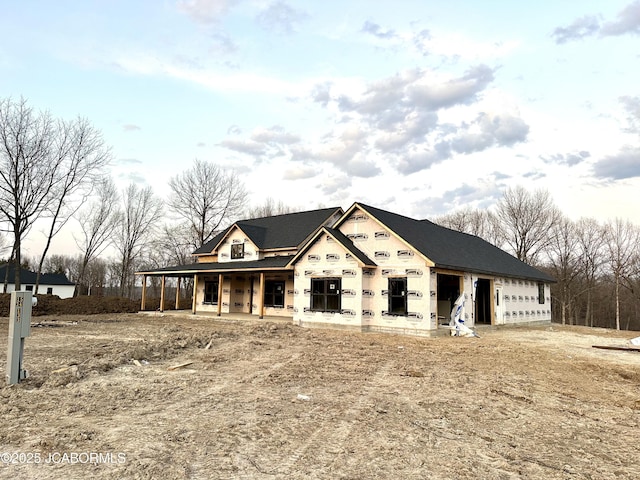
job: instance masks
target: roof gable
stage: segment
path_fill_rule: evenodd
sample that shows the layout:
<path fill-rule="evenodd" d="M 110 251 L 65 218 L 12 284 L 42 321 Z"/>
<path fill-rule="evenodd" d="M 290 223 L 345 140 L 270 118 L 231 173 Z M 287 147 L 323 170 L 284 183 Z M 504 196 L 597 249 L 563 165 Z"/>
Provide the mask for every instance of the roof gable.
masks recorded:
<path fill-rule="evenodd" d="M 375 267 L 378 265 L 373 261 L 363 252 L 356 247 L 351 240 L 338 230 L 325 226 L 319 230 L 291 260 L 290 265 L 295 264 L 317 241 L 322 236 L 326 234 L 329 235 L 349 253 L 363 266 L 371 267 Z"/>
<path fill-rule="evenodd" d="M 357 221 L 370 220 L 379 226 L 384 231 L 388 233 L 404 245 L 414 253 L 423 258 L 427 266 L 433 266 L 436 264 L 422 252 L 417 249 L 410 243 L 397 231 L 391 228 L 374 215 L 372 215 L 363 208 L 364 204 L 354 203 L 335 224 L 333 228 L 337 229 L 345 223 L 352 219 Z M 372 210 L 378 210 L 379 212 L 392 213 L 377 209 L 373 209 L 371 206 Z M 402 217 L 408 220 L 414 221 L 407 217 Z M 358 213 L 359 211 L 363 213 Z"/>
<path fill-rule="evenodd" d="M 224 242 L 234 235 L 235 232 L 239 232 L 243 237 L 248 237 L 248 240 L 252 242 L 255 247 L 259 249 L 258 245 L 255 239 L 260 237 L 260 233 L 258 228 L 253 228 L 248 225 L 240 225 L 239 223 L 235 223 L 226 229 L 221 235 L 217 235 L 211 242 L 215 241 L 215 245 L 211 251 L 201 252 L 205 254 L 210 254 L 214 251 L 217 251 Z M 199 254 L 194 251 L 194 255 Z"/>
<path fill-rule="evenodd" d="M 532 279 L 544 281 L 554 281 L 552 277 L 525 263 L 479 237 L 445 228 L 427 220 L 417 220 L 363 204 L 355 204 L 372 216 L 403 239 L 415 249 L 435 263 L 436 267 L 468 271 L 479 273 Z"/>
<path fill-rule="evenodd" d="M 258 249 L 263 250 L 289 248 L 295 248 L 304 243 L 308 237 L 314 233 L 321 227 L 331 221 L 334 216 L 342 214 L 342 209 L 337 207 L 314 210 L 238 221 L 194 252 L 194 255 L 209 254 L 216 250 L 221 242 L 228 234 L 231 228 L 236 226 L 242 230 Z"/>
<path fill-rule="evenodd" d="M 218 246 L 224 238 L 226 238 L 227 234 L 232 227 L 228 227 L 221 232 L 217 234 L 210 240 L 194 251 L 193 254 L 194 255 L 210 254 L 217 249 Z"/>

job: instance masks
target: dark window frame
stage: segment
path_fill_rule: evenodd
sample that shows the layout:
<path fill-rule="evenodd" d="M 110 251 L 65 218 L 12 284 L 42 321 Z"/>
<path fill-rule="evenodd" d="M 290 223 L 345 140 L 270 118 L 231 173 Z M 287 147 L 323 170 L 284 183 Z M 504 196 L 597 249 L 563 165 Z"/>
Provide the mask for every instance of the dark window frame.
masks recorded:
<path fill-rule="evenodd" d="M 408 313 L 407 279 L 408 277 L 388 277 L 388 313 L 391 315 L 402 316 L 406 316 Z"/>
<path fill-rule="evenodd" d="M 538 304 L 545 304 L 545 284 L 542 282 L 538 282 Z"/>
<path fill-rule="evenodd" d="M 235 243 L 231 245 L 231 259 L 243 259 L 244 257 L 244 243 Z"/>
<path fill-rule="evenodd" d="M 204 280 L 204 295 L 203 304 L 217 305 L 219 298 L 218 299 L 219 284 L 219 280 Z"/>
<path fill-rule="evenodd" d="M 328 278 L 311 278 L 310 311 L 337 313 L 341 311 L 341 277 L 330 277 Z"/>
<path fill-rule="evenodd" d="M 286 292 L 284 280 L 265 280 L 264 303 L 264 307 L 284 308 L 285 304 L 285 292 Z M 281 292 L 276 288 L 279 286 L 281 287 Z M 281 299 L 280 303 L 277 301 Z"/>

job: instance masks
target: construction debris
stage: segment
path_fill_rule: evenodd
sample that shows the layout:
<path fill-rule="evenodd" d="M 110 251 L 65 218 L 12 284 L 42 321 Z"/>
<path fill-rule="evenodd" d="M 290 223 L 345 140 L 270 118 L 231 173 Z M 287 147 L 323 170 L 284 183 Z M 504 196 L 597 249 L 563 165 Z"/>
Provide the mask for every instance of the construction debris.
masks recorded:
<path fill-rule="evenodd" d="M 190 361 L 186 362 L 172 366 L 167 368 L 167 370 L 171 371 L 185 367 L 189 365 L 193 364 L 193 361 Z"/>
<path fill-rule="evenodd" d="M 625 351 L 640 352 L 640 347 L 618 346 L 593 345 L 592 348 L 603 349 L 612 350 Z"/>

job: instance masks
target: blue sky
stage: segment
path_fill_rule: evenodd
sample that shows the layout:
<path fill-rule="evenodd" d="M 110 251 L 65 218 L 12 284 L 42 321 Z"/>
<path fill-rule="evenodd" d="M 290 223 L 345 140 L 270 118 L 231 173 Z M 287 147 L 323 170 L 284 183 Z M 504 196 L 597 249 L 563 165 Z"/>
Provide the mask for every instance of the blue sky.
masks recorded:
<path fill-rule="evenodd" d="M 362 1 L 146 0 L 4 1 L 0 21 L 0 96 L 25 97 L 32 106 L 62 118 L 87 117 L 102 133 L 114 152 L 113 176 L 121 187 L 132 181 L 153 186 L 160 197 L 168 194 L 168 178 L 189 167 L 196 157 L 236 170 L 251 193 L 250 205 L 261 204 L 268 196 L 294 207 L 344 206 L 360 201 L 418 218 L 434 216 L 465 206 L 491 208 L 509 185 L 548 189 L 561 209 L 571 217 L 592 216 L 601 220 L 618 216 L 640 223 L 640 46 L 640 0 L 560 2 L 372 0 Z"/>

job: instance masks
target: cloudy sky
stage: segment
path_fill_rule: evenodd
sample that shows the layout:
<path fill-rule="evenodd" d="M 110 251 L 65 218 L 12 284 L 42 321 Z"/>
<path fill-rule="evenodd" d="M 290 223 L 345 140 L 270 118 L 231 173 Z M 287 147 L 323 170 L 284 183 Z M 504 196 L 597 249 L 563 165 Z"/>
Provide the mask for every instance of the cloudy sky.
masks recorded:
<path fill-rule="evenodd" d="M 603 0 L 517 2 L 505 0 L 395 0 L 301 1 L 287 0 L 32 0 L 4 2 L 0 19 L 0 96 L 25 97 L 30 105 L 64 118 L 87 117 L 103 134 L 114 153 L 113 176 L 121 187 L 133 182 L 154 187 L 159 195 L 166 197 L 168 178 L 189 167 L 196 158 L 237 170 L 251 194 L 250 204 L 257 205 L 269 197 L 295 207 L 344 206 L 360 201 L 418 218 L 437 216 L 464 206 L 491 208 L 508 185 L 548 189 L 558 205 L 569 217 L 592 216 L 602 220 L 618 216 L 640 223 L 640 0 Z"/>

